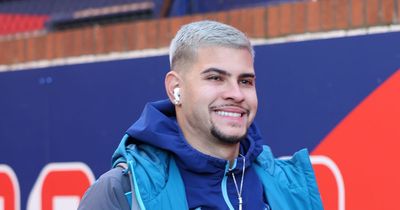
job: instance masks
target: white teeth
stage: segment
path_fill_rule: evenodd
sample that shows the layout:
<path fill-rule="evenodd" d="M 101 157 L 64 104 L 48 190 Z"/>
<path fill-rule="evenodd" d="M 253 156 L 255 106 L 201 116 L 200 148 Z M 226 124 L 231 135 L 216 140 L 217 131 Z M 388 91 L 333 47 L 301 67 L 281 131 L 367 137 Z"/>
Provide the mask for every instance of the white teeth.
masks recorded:
<path fill-rule="evenodd" d="M 216 113 L 221 116 L 236 117 L 241 117 L 241 114 L 239 113 L 228 112 L 222 111 L 217 111 Z"/>

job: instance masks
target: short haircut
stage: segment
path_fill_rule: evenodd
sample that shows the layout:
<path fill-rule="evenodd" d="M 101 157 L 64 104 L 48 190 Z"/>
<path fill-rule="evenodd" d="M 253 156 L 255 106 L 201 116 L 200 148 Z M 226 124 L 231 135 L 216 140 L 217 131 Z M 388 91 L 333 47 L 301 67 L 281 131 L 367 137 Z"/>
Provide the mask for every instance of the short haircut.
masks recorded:
<path fill-rule="evenodd" d="M 197 50 L 202 47 L 209 47 L 218 46 L 239 49 L 247 49 L 251 54 L 254 61 L 254 50 L 249 40 L 244 33 L 233 27 L 225 24 L 214 21 L 205 20 L 191 23 L 182 26 L 171 42 L 169 54 L 170 66 L 171 70 L 176 70 L 185 65 L 190 64 L 195 61 L 197 54 Z"/>

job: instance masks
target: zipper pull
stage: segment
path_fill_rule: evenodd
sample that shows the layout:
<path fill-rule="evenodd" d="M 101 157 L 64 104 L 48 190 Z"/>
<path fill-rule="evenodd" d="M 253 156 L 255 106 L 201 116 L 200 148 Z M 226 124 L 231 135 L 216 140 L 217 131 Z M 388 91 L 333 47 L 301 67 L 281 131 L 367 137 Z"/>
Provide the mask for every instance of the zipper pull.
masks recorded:
<path fill-rule="evenodd" d="M 243 205 L 242 197 L 240 196 L 238 197 L 239 203 L 239 210 L 242 210 L 242 203 Z"/>

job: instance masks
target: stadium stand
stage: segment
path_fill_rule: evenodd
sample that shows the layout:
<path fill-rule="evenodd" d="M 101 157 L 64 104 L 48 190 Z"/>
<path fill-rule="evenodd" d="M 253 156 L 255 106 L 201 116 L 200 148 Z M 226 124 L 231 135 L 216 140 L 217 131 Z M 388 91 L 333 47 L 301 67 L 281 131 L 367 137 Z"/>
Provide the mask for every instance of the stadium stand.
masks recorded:
<path fill-rule="evenodd" d="M 200 0 L 202 1 L 194 0 L 189 0 L 185 1 L 177 0 L 174 1 L 172 0 L 171 7 L 170 6 L 169 16 L 181 16 L 193 14 L 207 13 L 210 12 L 224 11 L 234 9 L 240 9 L 252 7 L 263 6 L 267 6 L 276 4 L 294 2 L 307 1 L 309 0 Z"/>
<path fill-rule="evenodd" d="M 118 15 L 104 15 L 108 17 L 116 17 L 121 19 L 105 18 L 103 23 L 102 15 L 114 13 L 110 8 L 115 8 L 117 14 L 127 11 L 128 0 L 86 0 L 82 1 L 74 0 L 0 0 L 0 71 L 25 68 L 22 65 L 42 65 L 47 62 L 71 62 L 67 59 L 90 59 L 94 56 L 114 55 L 116 53 L 132 53 L 147 49 L 162 49 L 168 46 L 173 35 L 181 25 L 191 21 L 207 19 L 223 22 L 237 27 L 253 39 L 266 40 L 274 39 L 281 40 L 296 40 L 306 38 L 322 32 L 332 36 L 332 34 L 346 34 L 373 33 L 381 31 L 398 31 L 400 27 L 400 0 L 371 0 L 365 1 L 343 0 L 206 0 L 199 1 L 193 0 L 132 0 L 128 2 L 148 2 L 147 7 L 143 7 L 138 12 L 140 17 L 118 17 Z M 43 30 L 38 33 L 11 34 L 27 31 Z M 79 25 L 68 25 L 68 16 Z M 68 27 L 84 26 L 86 24 L 91 24 L 84 27 L 68 30 Z M 91 5 L 90 3 L 108 1 L 99 5 Z M 58 19 L 60 24 L 51 26 L 52 21 L 56 23 Z M 89 17 L 101 22 L 91 22 Z M 21 25 L 18 20 L 29 22 Z M 57 6 L 59 13 L 52 12 Z M 124 18 L 128 18 L 124 21 L 119 21 Z M 78 2 L 83 3 L 77 7 Z M 99 18 L 93 18 L 96 14 Z M 107 4 L 112 2 L 116 5 Z"/>
<path fill-rule="evenodd" d="M 303 0 L 221 0 L 217 1 L 213 0 L 204 0 L 200 1 L 194 0 L 105 0 L 86 0 L 82 1 L 76 0 L 4 0 L 0 2 L 0 35 L 39 30 L 59 30 L 97 24 L 104 24 L 117 22 L 132 21 L 155 18 L 183 16 L 188 15 L 228 10 L 233 9 L 269 5 Z"/>
<path fill-rule="evenodd" d="M 0 1 L 0 35 L 37 30 L 47 29 L 54 30 L 82 26 L 88 24 L 108 22 L 115 21 L 116 17 L 120 23 L 122 19 L 127 19 L 127 17 L 138 19 L 144 15 L 146 17 L 153 11 L 154 5 L 152 0 L 87 0 L 83 1 L 73 0 L 37 0 L 33 1 L 29 0 L 9 0 L 7 1 Z"/>

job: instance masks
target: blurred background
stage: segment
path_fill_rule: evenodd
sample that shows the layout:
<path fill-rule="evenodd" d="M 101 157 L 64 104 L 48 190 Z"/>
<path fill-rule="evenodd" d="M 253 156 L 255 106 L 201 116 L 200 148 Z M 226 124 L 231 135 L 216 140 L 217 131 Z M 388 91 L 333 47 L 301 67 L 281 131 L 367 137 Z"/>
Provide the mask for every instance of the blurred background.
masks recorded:
<path fill-rule="evenodd" d="M 165 73 L 169 71 L 168 48 L 171 39 L 183 24 L 198 20 L 214 20 L 229 24 L 245 32 L 254 44 L 256 53 L 255 63 L 259 108 L 256 120 L 266 142 L 277 157 L 287 156 L 302 148 L 309 149 L 324 204 L 326 210 L 398 210 L 397 198 L 400 181 L 399 155 L 400 143 L 400 0 L 153 0 L 0 0 L 0 210 L 60 210 L 75 209 L 87 188 L 103 173 L 111 167 L 111 156 L 128 127 L 138 118 L 146 102 L 167 98 L 163 85 Z"/>

